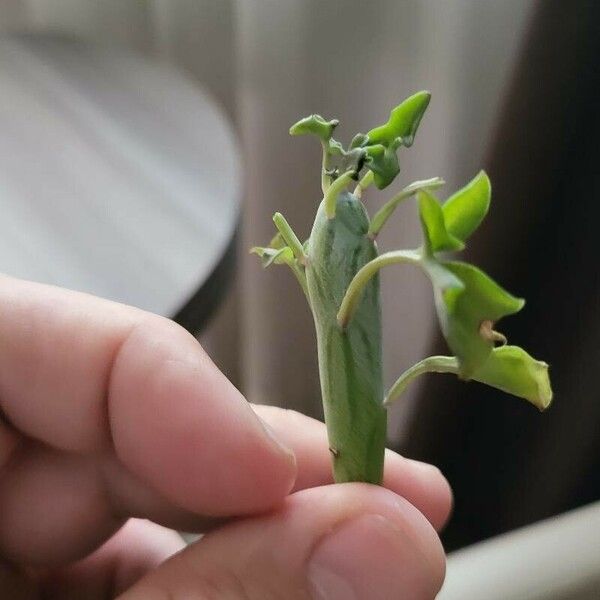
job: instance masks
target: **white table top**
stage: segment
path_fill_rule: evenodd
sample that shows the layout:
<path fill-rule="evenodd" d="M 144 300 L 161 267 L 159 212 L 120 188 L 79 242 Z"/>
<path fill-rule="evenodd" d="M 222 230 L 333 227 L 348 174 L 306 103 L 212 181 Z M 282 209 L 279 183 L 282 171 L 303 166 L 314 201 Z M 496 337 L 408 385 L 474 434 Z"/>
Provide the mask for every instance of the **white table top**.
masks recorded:
<path fill-rule="evenodd" d="M 148 60 L 123 49 L 97 47 L 57 37 L 0 37 L 0 271 L 15 276 L 81 290 L 170 316 L 199 288 L 219 262 L 230 243 L 237 223 L 240 191 L 240 166 L 234 137 L 226 119 L 209 97 L 171 66 Z"/>
<path fill-rule="evenodd" d="M 436 600 L 597 600 L 600 596 L 600 502 L 594 503 L 473 545 L 449 555 L 446 582 Z"/>

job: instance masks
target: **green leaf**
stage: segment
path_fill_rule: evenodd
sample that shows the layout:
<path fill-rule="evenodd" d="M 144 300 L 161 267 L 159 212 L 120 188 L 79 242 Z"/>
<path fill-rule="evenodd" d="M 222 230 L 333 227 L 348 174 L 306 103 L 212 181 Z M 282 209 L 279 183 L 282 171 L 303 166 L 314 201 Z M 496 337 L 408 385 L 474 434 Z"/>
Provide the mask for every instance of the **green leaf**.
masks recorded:
<path fill-rule="evenodd" d="M 456 238 L 452 234 L 448 232 L 445 224 L 443 210 L 437 199 L 429 191 L 422 190 L 417 193 L 421 223 L 426 242 L 427 247 L 430 253 L 441 251 L 449 251 L 460 250 L 465 247 L 461 240 Z"/>
<path fill-rule="evenodd" d="M 343 147 L 341 143 L 332 138 L 327 140 L 327 151 L 329 155 L 337 155 L 341 156 L 346 154 Z"/>
<path fill-rule="evenodd" d="M 451 196 L 444 204 L 442 208 L 446 228 L 450 234 L 464 242 L 478 227 L 488 212 L 491 194 L 491 186 L 489 178 L 484 171 L 480 171 L 476 177 L 464 187 Z"/>
<path fill-rule="evenodd" d="M 389 185 L 394 179 L 400 170 L 398 159 L 396 153 L 397 145 L 393 144 L 387 147 L 380 144 L 365 147 L 367 158 L 366 163 L 369 169 L 373 172 L 374 176 L 373 180 L 378 189 L 383 189 Z"/>
<path fill-rule="evenodd" d="M 362 148 L 354 148 L 347 151 L 343 151 L 343 158 L 340 162 L 341 172 L 354 171 L 357 177 L 364 164 L 367 157 L 366 149 Z"/>
<path fill-rule="evenodd" d="M 430 101 L 431 95 L 428 91 L 421 91 L 409 97 L 391 111 L 389 119 L 386 123 L 373 129 L 368 132 L 369 144 L 381 144 L 385 146 L 392 145 L 397 138 L 401 138 L 403 144 L 406 148 L 411 146 L 422 117 Z"/>
<path fill-rule="evenodd" d="M 287 246 L 279 248 L 257 247 L 251 248 L 250 253 L 257 254 L 261 259 L 263 268 L 267 268 L 273 264 L 284 264 L 290 265 L 294 264 L 294 256 L 292 250 Z"/>
<path fill-rule="evenodd" d="M 352 149 L 366 146 L 369 142 L 369 139 L 367 135 L 362 133 L 357 133 L 353 138 L 349 146 L 349 149 Z"/>
<path fill-rule="evenodd" d="M 473 375 L 473 379 L 529 401 L 542 411 L 548 408 L 552 400 L 552 391 L 548 373 L 548 365 L 544 362 L 536 360 L 520 347 L 514 346 L 504 346 L 493 349 L 488 359 Z"/>
<path fill-rule="evenodd" d="M 319 115 L 314 114 L 300 120 L 291 127 L 289 131 L 290 134 L 295 136 L 300 135 L 311 134 L 315 135 L 325 142 L 327 142 L 331 137 L 335 128 L 340 122 L 336 119 L 327 121 Z"/>
<path fill-rule="evenodd" d="M 440 262 L 434 259 L 428 259 L 422 262 L 433 284 L 436 307 L 442 331 L 451 350 L 458 357 L 460 368 L 459 374 L 464 379 L 470 379 L 475 371 L 485 363 L 494 347 L 494 342 L 497 337 L 491 326 L 502 317 L 518 312 L 524 306 L 524 301 L 511 295 L 478 268 L 462 262 Z"/>
<path fill-rule="evenodd" d="M 285 240 L 283 238 L 281 234 L 282 233 L 277 232 L 274 236 L 269 243 L 268 248 L 276 249 L 280 249 L 286 246 Z M 252 252 L 259 247 L 257 247 L 251 249 L 251 253 Z"/>
<path fill-rule="evenodd" d="M 422 261 L 423 268 L 431 280 L 434 288 L 434 292 L 445 293 L 449 298 L 455 296 L 465 288 L 463 282 L 457 277 L 441 262 L 434 258 L 430 258 Z"/>

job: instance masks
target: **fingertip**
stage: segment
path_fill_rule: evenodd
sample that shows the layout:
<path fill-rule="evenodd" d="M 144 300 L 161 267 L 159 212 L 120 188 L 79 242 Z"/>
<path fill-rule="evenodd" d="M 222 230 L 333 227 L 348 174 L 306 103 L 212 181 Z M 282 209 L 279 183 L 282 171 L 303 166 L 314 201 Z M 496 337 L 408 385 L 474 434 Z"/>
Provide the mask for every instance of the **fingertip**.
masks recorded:
<path fill-rule="evenodd" d="M 342 484 L 304 490 L 290 495 L 279 509 L 267 514 L 235 521 L 210 533 L 147 576 L 126 594 L 126 598 L 149 598 L 159 591 L 166 597 L 241 597 L 301 599 L 310 597 L 316 600 L 332 598 L 382 600 L 398 597 L 416 599 L 434 598 L 442 584 L 445 571 L 445 556 L 438 536 L 424 516 L 404 499 L 381 487 L 365 484 Z"/>
<path fill-rule="evenodd" d="M 295 455 L 266 430 L 243 397 L 215 366 L 195 339 L 181 328 L 164 320 L 152 318 L 135 329 L 124 344 L 115 363 L 110 392 L 110 422 L 117 454 L 130 469 L 176 504 L 191 511 L 213 516 L 246 514 L 269 509 L 282 500 L 292 487 L 296 476 Z"/>
<path fill-rule="evenodd" d="M 421 598 L 432 598 L 440 588 L 443 580 L 441 568 L 428 569 L 425 560 L 415 552 L 414 544 L 394 521 L 379 514 L 365 514 L 343 523 L 321 541 L 312 556 L 307 570 L 308 580 L 315 599 L 322 600 L 333 598 L 368 598 L 372 600 L 395 598 L 402 590 L 402 597 Z"/>
<path fill-rule="evenodd" d="M 449 520 L 453 505 L 453 495 L 451 487 L 448 481 L 439 469 L 433 465 L 404 457 L 392 451 L 387 451 L 386 458 L 386 468 L 384 478 L 385 487 L 404 497 L 421 511 L 437 531 L 441 531 Z"/>
<path fill-rule="evenodd" d="M 442 531 L 446 527 L 452 516 L 454 508 L 454 494 L 451 486 L 447 478 L 439 468 L 432 466 L 438 473 L 436 479 L 438 488 L 437 495 L 439 499 L 436 512 L 432 523 L 438 532 Z"/>
<path fill-rule="evenodd" d="M 407 499 L 384 487 L 361 483 L 348 483 L 344 484 L 334 484 L 296 493 L 289 498 L 298 513 L 307 512 L 309 506 L 319 505 L 322 513 L 318 518 L 321 527 L 328 519 L 337 519 L 338 523 L 350 522 L 357 517 L 370 514 L 382 516 L 392 523 L 397 533 L 401 532 L 426 565 L 426 572 L 429 579 L 441 587 L 445 572 L 445 553 L 438 534 L 427 517 Z"/>

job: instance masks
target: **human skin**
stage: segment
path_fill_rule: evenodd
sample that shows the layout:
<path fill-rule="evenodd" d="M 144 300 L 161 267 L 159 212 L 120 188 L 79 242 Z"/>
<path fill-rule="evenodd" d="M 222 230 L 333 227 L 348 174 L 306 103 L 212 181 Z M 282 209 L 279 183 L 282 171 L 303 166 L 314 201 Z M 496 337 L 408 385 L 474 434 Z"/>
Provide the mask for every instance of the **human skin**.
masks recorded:
<path fill-rule="evenodd" d="M 437 532 L 448 518 L 452 500 L 449 486 L 437 468 L 387 452 L 383 488 L 360 483 L 332 485 L 325 426 L 297 413 L 272 407 L 252 406 L 217 369 L 194 338 L 172 322 L 142 311 L 83 294 L 0 276 L 0 598 L 112 598 L 156 600 L 179 599 L 389 599 L 424 600 L 434 598 L 443 581 L 445 560 Z M 179 536 L 166 528 L 210 533 L 185 550 Z"/>

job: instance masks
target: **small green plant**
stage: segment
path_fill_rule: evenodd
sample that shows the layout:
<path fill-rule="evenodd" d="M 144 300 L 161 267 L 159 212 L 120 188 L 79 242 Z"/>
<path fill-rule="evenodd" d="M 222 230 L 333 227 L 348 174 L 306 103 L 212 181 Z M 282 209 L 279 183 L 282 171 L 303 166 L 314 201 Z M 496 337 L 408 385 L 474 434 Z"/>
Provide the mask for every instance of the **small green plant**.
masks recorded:
<path fill-rule="evenodd" d="M 321 181 L 323 194 L 308 241 L 302 243 L 280 212 L 272 217 L 278 232 L 267 247 L 256 247 L 251 250 L 260 256 L 265 267 L 274 264 L 288 264 L 305 294 L 315 322 L 322 396 L 335 482 L 360 481 L 380 484 L 382 480 L 387 421 L 385 408 L 396 401 L 414 378 L 425 373 L 453 373 L 465 381 L 474 380 L 526 399 L 541 410 L 548 408 L 552 397 L 547 364 L 536 360 L 519 347 L 506 345 L 506 338 L 494 329 L 497 320 L 520 311 L 525 301 L 508 293 L 477 267 L 447 258 L 446 253 L 462 250 L 489 210 L 491 183 L 483 171 L 442 204 L 433 193 L 445 183 L 439 178 L 417 181 L 403 188 L 370 218 L 362 201 L 364 191 L 373 184 L 380 189 L 386 188 L 399 173 L 398 149 L 412 145 L 418 126 L 430 100 L 430 93 L 423 91 L 413 95 L 392 110 L 388 121 L 364 134 L 357 134 L 346 149 L 331 136 L 339 122 L 312 115 L 291 126 L 290 135 L 314 134 L 320 139 L 323 151 Z M 421 268 L 431 281 L 439 324 L 453 356 L 429 356 L 406 370 L 385 394 L 383 390 L 379 269 L 399 262 Z M 416 197 L 424 239 L 421 248 L 378 253 L 376 242 L 377 235 L 400 202 Z"/>

